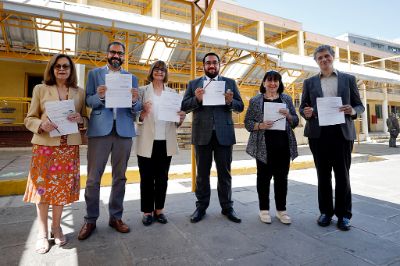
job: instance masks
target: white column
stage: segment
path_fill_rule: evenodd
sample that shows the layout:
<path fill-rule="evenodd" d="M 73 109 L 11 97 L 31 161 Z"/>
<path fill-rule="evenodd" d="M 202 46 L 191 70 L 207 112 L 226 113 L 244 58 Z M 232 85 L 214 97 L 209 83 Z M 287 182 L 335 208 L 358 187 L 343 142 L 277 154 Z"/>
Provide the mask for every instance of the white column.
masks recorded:
<path fill-rule="evenodd" d="M 362 94 L 362 103 L 364 106 L 366 110 L 361 114 L 362 120 L 362 132 L 365 136 L 365 140 L 370 140 L 369 136 L 368 127 L 368 113 L 366 107 L 367 109 L 367 97 L 366 86 L 363 82 L 360 87 Z"/>
<path fill-rule="evenodd" d="M 86 88 L 84 87 L 85 83 L 85 65 L 81 64 L 77 64 L 75 65 L 76 67 L 77 76 L 78 82 L 78 86 L 82 88 Z"/>
<path fill-rule="evenodd" d="M 382 104 L 382 108 L 383 124 L 383 131 L 386 133 L 388 129 L 387 126 L 386 121 L 388 117 L 388 100 L 387 87 L 384 87 L 383 90 L 384 95 L 384 99 Z"/>
<path fill-rule="evenodd" d="M 340 60 L 340 49 L 337 45 L 335 48 L 335 62 L 339 62 Z"/>
<path fill-rule="evenodd" d="M 211 12 L 210 19 L 211 19 L 210 23 L 211 25 L 211 29 L 216 30 L 218 30 L 218 10 L 216 9 L 212 9 Z"/>
<path fill-rule="evenodd" d="M 380 68 L 383 70 L 385 70 L 385 60 L 381 60 L 383 61 L 380 61 Z"/>
<path fill-rule="evenodd" d="M 264 22 L 262 21 L 258 21 L 257 28 L 257 40 L 262 43 L 265 43 L 264 25 Z"/>
<path fill-rule="evenodd" d="M 160 0 L 152 0 L 152 17 L 155 18 L 160 19 L 161 17 L 161 7 Z"/>
<path fill-rule="evenodd" d="M 298 34 L 297 42 L 299 53 L 300 56 L 304 56 L 305 55 L 304 50 L 304 31 L 299 31 Z"/>
<path fill-rule="evenodd" d="M 364 54 L 362 51 L 359 55 L 359 62 L 361 66 L 365 66 L 362 64 L 365 62 L 364 59 Z"/>

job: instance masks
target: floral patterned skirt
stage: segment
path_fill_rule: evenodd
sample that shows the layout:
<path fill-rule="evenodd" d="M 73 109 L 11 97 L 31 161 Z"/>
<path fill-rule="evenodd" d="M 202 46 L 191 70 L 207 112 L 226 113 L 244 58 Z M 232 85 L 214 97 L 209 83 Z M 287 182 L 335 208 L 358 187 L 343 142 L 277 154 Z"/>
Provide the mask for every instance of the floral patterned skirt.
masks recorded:
<path fill-rule="evenodd" d="M 80 184 L 80 170 L 79 145 L 66 145 L 66 137 L 61 138 L 61 146 L 51 146 L 33 145 L 31 164 L 25 194 L 23 199 L 25 202 L 40 203 L 46 203 L 52 205 L 65 205 L 73 202 L 79 200 Z"/>

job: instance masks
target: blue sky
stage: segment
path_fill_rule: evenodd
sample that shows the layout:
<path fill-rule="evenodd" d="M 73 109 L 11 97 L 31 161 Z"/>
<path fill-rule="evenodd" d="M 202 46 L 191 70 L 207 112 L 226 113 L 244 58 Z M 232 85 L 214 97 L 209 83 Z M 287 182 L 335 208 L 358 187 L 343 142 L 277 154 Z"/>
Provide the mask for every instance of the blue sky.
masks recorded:
<path fill-rule="evenodd" d="M 392 40 L 397 39 L 400 43 L 400 0 L 336 0 L 332 1 L 310 0 L 234 0 L 240 5 L 274 15 L 301 22 L 304 30 L 329 36 L 334 37 L 347 32 L 377 38 Z"/>

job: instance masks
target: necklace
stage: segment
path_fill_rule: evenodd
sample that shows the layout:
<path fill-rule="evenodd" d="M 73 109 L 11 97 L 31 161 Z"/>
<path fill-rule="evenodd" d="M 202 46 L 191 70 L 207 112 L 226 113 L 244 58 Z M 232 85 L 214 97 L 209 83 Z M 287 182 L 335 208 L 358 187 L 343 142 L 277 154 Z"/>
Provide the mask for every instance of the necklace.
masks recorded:
<path fill-rule="evenodd" d="M 57 90 L 59 98 L 60 101 L 64 100 L 68 100 L 68 94 L 69 90 L 67 87 L 67 91 L 66 89 L 65 94 L 63 93 L 64 91 L 58 87 L 57 86 Z"/>
<path fill-rule="evenodd" d="M 264 98 L 270 100 L 274 100 L 279 98 L 279 94 L 274 95 L 272 96 L 268 96 L 265 92 L 264 94 Z"/>

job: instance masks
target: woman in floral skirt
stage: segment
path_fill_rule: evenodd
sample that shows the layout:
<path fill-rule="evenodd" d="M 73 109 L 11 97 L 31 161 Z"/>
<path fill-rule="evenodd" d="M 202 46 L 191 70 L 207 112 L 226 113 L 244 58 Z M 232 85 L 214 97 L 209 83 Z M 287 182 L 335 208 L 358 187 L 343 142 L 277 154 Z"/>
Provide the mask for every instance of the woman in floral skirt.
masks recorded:
<path fill-rule="evenodd" d="M 30 108 L 24 122 L 26 127 L 33 132 L 32 145 L 32 158 L 27 185 L 23 201 L 36 204 L 39 226 L 36 248 L 37 252 L 43 254 L 49 250 L 48 233 L 48 215 L 49 205 L 52 205 L 52 216 L 51 235 L 54 239 L 55 244 L 61 246 L 67 243 L 60 225 L 63 206 L 79 199 L 80 181 L 80 173 L 79 146 L 81 142 L 81 134 L 77 133 L 51 137 L 49 133 L 53 131 L 61 133 L 56 124 L 47 115 L 45 103 L 57 101 L 73 100 L 75 108 L 68 116 L 68 120 L 75 123 L 80 127 L 84 127 L 87 121 L 86 117 L 85 96 L 84 90 L 77 86 L 77 76 L 75 66 L 71 59 L 65 54 L 55 54 L 47 65 L 44 75 L 44 82 L 34 88 Z"/>

